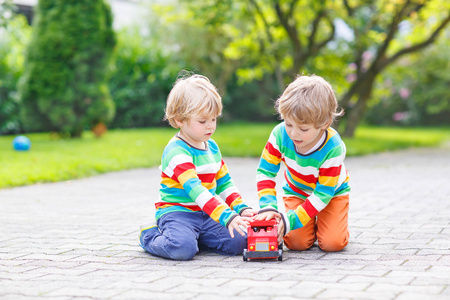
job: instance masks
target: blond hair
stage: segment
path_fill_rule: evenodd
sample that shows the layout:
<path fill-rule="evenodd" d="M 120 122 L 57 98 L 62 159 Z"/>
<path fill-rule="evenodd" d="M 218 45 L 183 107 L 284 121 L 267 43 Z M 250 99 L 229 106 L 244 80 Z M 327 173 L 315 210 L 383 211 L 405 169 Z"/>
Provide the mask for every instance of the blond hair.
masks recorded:
<path fill-rule="evenodd" d="M 169 121 L 170 125 L 175 128 L 179 128 L 179 127 L 174 120 L 183 121 L 194 116 L 219 116 L 222 111 L 222 104 L 221 97 L 218 93 L 214 85 L 210 82 L 208 78 L 204 76 L 196 74 L 187 74 L 177 79 L 171 91 L 168 96 L 165 112 L 164 120 Z"/>
<path fill-rule="evenodd" d="M 287 87 L 280 98 L 276 102 L 275 107 L 281 118 L 283 119 L 287 118 L 299 124 L 313 124 L 316 129 L 326 125 L 330 126 L 337 116 L 343 115 L 343 110 L 338 111 L 338 104 L 333 90 L 330 84 L 321 77 L 314 75 L 309 76 L 299 76 L 291 83 Z"/>

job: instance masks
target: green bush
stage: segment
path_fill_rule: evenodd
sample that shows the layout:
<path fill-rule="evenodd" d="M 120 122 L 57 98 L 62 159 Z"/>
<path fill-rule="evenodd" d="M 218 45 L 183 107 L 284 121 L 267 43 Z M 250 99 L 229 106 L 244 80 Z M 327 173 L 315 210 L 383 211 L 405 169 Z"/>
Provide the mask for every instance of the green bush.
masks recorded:
<path fill-rule="evenodd" d="M 21 123 L 19 119 L 19 106 L 17 94 L 17 83 L 23 72 L 23 64 L 25 46 L 29 38 L 31 30 L 26 21 L 25 17 L 21 16 L 17 16 L 13 19 L 8 21 L 8 25 L 0 29 L 0 134 L 11 134 L 21 131 Z"/>
<path fill-rule="evenodd" d="M 272 122 L 277 120 L 277 116 L 274 107 L 274 102 L 280 95 L 279 89 L 275 81 L 271 76 L 267 76 L 260 80 L 254 80 L 240 84 L 238 82 L 237 76 L 234 75 L 227 88 L 227 93 L 223 96 L 224 108 L 224 119 L 229 120 L 236 120 L 266 122 Z"/>
<path fill-rule="evenodd" d="M 135 128 L 161 125 L 164 114 L 164 109 L 167 97 L 180 69 L 178 66 L 171 64 L 171 58 L 164 54 L 158 43 L 140 33 L 137 28 L 123 29 L 118 34 L 118 42 L 115 60 L 116 62 L 114 71 L 109 82 L 110 92 L 116 107 L 116 114 L 110 126 L 113 128 Z"/>
<path fill-rule="evenodd" d="M 67 136 L 76 137 L 81 135 L 83 129 L 94 126 L 99 123 L 110 121 L 114 114 L 114 104 L 110 98 L 107 82 L 108 68 L 115 41 L 110 7 L 101 0 L 40 0 L 36 8 L 31 41 L 27 51 L 24 75 L 21 80 L 19 88 L 24 126 L 27 131 L 55 131 Z"/>
<path fill-rule="evenodd" d="M 118 44 L 115 59 L 115 68 L 109 83 L 110 92 L 116 107 L 116 114 L 110 126 L 112 128 L 137 128 L 163 125 L 164 110 L 167 97 L 179 73 L 183 69 L 184 63 L 177 55 L 167 51 L 155 40 L 149 38 L 142 34 L 135 28 L 129 28 L 118 32 Z M 242 84 L 238 84 L 237 77 L 233 76 L 228 83 L 226 91 L 218 89 L 223 98 L 224 107 L 223 114 L 224 120 L 275 121 L 276 117 L 272 102 L 278 95 L 278 88 L 274 80 L 268 77 L 258 81 L 256 80 Z M 197 73 L 206 75 L 201 68 L 194 66 L 186 70 L 193 70 Z M 214 77 L 210 79 L 217 88 L 219 83 L 214 81 Z"/>

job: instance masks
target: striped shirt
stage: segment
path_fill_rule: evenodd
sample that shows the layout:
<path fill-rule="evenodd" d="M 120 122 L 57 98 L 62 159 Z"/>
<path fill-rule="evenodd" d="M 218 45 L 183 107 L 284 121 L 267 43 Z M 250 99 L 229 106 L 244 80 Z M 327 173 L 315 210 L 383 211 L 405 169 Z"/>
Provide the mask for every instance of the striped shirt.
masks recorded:
<path fill-rule="evenodd" d="M 280 169 L 280 164 L 282 160 L 286 167 L 284 177 L 283 189 L 285 196 L 296 196 L 305 200 L 303 204 L 294 210 L 286 211 L 285 218 L 287 232 L 302 227 L 323 210 L 334 196 L 348 194 L 350 190 L 348 173 L 344 165 L 344 160 L 346 153 L 346 147 L 339 135 L 333 128 L 327 128 L 324 141 L 316 150 L 304 155 L 296 151 L 294 143 L 287 134 L 284 121 L 274 128 L 263 151 L 257 173 L 257 187 L 260 207 L 264 210 L 277 209 L 276 186 L 275 178 Z"/>
<path fill-rule="evenodd" d="M 206 150 L 198 149 L 190 145 L 175 135 L 169 142 L 163 153 L 160 167 L 162 175 L 159 201 L 155 203 L 156 209 L 156 219 L 167 213 L 177 211 L 190 212 L 203 211 L 209 215 L 212 219 L 227 227 L 231 220 L 248 207 L 242 200 L 238 190 L 234 185 L 229 173 L 227 167 L 222 158 L 218 145 L 210 138 L 206 143 Z"/>

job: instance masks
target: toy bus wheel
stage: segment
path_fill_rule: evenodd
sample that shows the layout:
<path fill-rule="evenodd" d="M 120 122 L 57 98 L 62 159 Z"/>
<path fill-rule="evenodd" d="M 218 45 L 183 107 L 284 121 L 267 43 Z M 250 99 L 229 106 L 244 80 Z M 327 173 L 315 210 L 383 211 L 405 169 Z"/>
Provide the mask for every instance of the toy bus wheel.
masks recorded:
<path fill-rule="evenodd" d="M 248 261 L 247 253 L 247 249 L 244 249 L 243 254 L 243 261 Z"/>

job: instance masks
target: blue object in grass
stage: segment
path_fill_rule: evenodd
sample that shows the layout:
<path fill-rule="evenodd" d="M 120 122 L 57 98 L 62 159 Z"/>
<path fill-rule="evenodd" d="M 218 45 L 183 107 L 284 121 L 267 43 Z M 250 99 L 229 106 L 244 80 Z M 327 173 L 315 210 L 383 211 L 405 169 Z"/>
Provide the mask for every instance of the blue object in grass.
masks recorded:
<path fill-rule="evenodd" d="M 19 151 L 28 151 L 32 145 L 28 137 L 20 135 L 22 136 L 16 136 L 18 137 L 14 138 L 13 143 L 14 150 Z"/>

